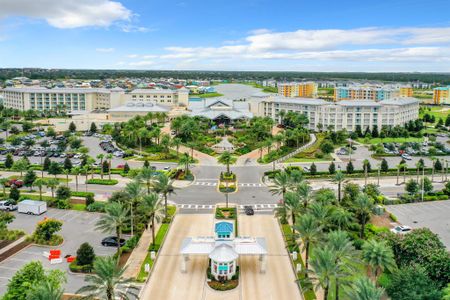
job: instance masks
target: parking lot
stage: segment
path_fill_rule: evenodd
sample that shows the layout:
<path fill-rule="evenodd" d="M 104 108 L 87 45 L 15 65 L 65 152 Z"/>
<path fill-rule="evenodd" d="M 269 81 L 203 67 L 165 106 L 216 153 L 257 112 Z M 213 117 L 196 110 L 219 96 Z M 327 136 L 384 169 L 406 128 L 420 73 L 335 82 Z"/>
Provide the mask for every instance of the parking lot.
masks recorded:
<path fill-rule="evenodd" d="M 96 255 L 101 256 L 106 256 L 114 254 L 116 249 L 113 247 L 105 247 L 101 246 L 101 240 L 108 235 L 95 230 L 95 225 L 102 214 L 67 210 L 49 209 L 47 212 L 39 216 L 34 216 L 21 214 L 14 212 L 16 219 L 8 226 L 12 229 L 21 229 L 28 233 L 32 233 L 37 223 L 45 217 L 58 219 L 63 222 L 62 230 L 58 233 L 64 237 L 64 241 L 62 245 L 58 247 L 50 247 L 53 249 L 61 249 L 63 257 L 67 255 L 75 255 L 78 248 L 82 243 L 87 242 L 94 248 Z M 37 260 L 41 261 L 45 269 L 58 269 L 68 271 L 68 265 L 65 261 L 61 264 L 51 265 L 47 259 L 42 256 L 43 251 L 48 251 L 50 248 L 33 245 L 22 250 L 11 257 L 0 263 L 0 295 L 5 292 L 8 281 L 14 274 L 18 270 L 25 264 L 33 260 Z M 67 273 L 67 283 L 65 287 L 66 292 L 74 292 L 84 285 L 84 276 Z"/>
<path fill-rule="evenodd" d="M 393 205 L 387 206 L 387 210 L 395 215 L 398 219 L 399 223 L 410 226 L 412 228 L 420 228 L 424 227 L 428 228 L 435 233 L 438 234 L 445 246 L 450 250 L 450 201 L 439 201 Z"/>

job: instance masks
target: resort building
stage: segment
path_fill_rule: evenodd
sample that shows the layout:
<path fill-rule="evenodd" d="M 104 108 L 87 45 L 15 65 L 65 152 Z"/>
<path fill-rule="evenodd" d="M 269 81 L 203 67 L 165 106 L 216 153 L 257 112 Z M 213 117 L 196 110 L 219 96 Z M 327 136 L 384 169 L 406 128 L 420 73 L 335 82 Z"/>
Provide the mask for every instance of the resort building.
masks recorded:
<path fill-rule="evenodd" d="M 288 83 L 278 83 L 278 94 L 285 97 L 297 97 L 310 98 L 317 97 L 317 90 L 318 92 L 317 84 L 314 82 L 290 82 Z"/>
<path fill-rule="evenodd" d="M 419 101 L 414 98 L 397 98 L 380 101 L 356 100 L 333 103 L 319 99 L 297 98 L 273 97 L 259 99 L 256 105 L 252 106 L 252 112 L 256 115 L 270 117 L 279 123 L 281 121 L 280 112 L 296 112 L 304 114 L 308 117 L 309 123 L 309 129 L 313 130 L 324 129 L 332 127 L 335 131 L 345 129 L 351 132 L 359 125 L 364 131 L 368 126 L 371 130 L 375 124 L 380 130 L 382 126 L 391 126 L 402 125 L 412 120 L 418 119 Z"/>
<path fill-rule="evenodd" d="M 349 100 L 364 100 L 381 101 L 394 98 L 405 97 L 412 97 L 413 93 L 412 87 L 406 86 L 397 87 L 388 85 L 384 86 L 362 85 L 354 85 L 350 86 L 341 86 L 335 87 L 334 92 L 334 101 Z"/>
<path fill-rule="evenodd" d="M 236 100 L 232 100 L 225 98 L 212 98 L 210 99 L 201 99 L 197 101 L 193 101 L 189 102 L 188 110 L 189 110 L 191 116 L 199 116 L 207 118 L 216 122 L 220 124 L 222 123 L 227 124 L 231 123 L 236 120 L 243 119 L 249 119 L 253 117 L 253 113 L 250 112 L 250 107 L 248 102 L 244 101 Z"/>
<path fill-rule="evenodd" d="M 450 86 L 446 86 L 448 87 L 438 87 L 433 89 L 433 104 L 439 105 L 440 104 L 450 104 Z"/>
<path fill-rule="evenodd" d="M 169 113 L 169 108 L 165 107 L 154 102 L 134 102 L 130 101 L 132 102 L 128 102 L 124 105 L 107 110 L 109 114 L 109 119 L 114 122 L 124 122 L 136 116 L 144 116 L 150 113 Z"/>
<path fill-rule="evenodd" d="M 165 89 L 136 89 L 130 92 L 127 100 L 131 101 L 140 102 L 152 102 L 163 105 L 168 106 L 188 106 L 189 96 L 189 90 L 185 88 L 182 88 L 177 90 Z"/>

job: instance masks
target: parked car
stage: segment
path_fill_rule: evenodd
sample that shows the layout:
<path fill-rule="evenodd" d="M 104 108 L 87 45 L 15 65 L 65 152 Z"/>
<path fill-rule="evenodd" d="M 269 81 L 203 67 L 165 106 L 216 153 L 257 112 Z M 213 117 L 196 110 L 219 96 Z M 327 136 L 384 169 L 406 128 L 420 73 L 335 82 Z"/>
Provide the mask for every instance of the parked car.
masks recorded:
<path fill-rule="evenodd" d="M 405 153 L 401 155 L 402 158 L 406 160 L 412 160 L 411 156 Z"/>
<path fill-rule="evenodd" d="M 165 171 L 170 171 L 171 169 L 171 167 L 167 166 L 162 169 Z"/>
<path fill-rule="evenodd" d="M 107 237 L 102 240 L 101 245 L 104 246 L 113 247 L 117 247 L 118 245 L 118 238 L 114 236 L 109 236 L 111 237 Z M 120 246 L 123 246 L 125 243 L 126 242 L 125 239 L 120 239 Z"/>
<path fill-rule="evenodd" d="M 18 207 L 16 203 L 9 200 L 3 200 L 5 201 L 0 201 L 0 210 L 12 211 L 17 210 Z"/>
<path fill-rule="evenodd" d="M 6 187 L 9 187 L 14 186 L 18 188 L 21 188 L 23 186 L 23 182 L 22 180 L 12 179 L 7 182 L 6 183 Z"/>
<path fill-rule="evenodd" d="M 246 215 L 254 215 L 254 208 L 253 210 L 252 206 L 244 206 L 244 211 Z"/>
<path fill-rule="evenodd" d="M 398 234 L 404 234 L 410 232 L 412 230 L 411 227 L 404 225 L 399 225 L 401 226 L 396 226 L 396 227 L 391 229 L 391 232 Z"/>

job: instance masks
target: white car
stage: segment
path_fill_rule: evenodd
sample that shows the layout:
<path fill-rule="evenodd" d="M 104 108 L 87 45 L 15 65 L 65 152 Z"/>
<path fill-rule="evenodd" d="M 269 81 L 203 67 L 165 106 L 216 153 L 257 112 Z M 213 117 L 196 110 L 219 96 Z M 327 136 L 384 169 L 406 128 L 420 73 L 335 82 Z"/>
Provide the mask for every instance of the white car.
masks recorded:
<path fill-rule="evenodd" d="M 3 201 L 0 201 L 0 210 L 11 211 L 17 210 L 18 206 L 15 204 L 7 200 Z"/>
<path fill-rule="evenodd" d="M 400 156 L 406 160 L 412 160 L 411 156 L 405 153 L 406 154 L 403 154 Z"/>
<path fill-rule="evenodd" d="M 411 232 L 411 227 L 404 225 L 399 225 L 401 226 L 396 226 L 396 227 L 391 229 L 391 232 L 398 234 L 405 234 Z"/>

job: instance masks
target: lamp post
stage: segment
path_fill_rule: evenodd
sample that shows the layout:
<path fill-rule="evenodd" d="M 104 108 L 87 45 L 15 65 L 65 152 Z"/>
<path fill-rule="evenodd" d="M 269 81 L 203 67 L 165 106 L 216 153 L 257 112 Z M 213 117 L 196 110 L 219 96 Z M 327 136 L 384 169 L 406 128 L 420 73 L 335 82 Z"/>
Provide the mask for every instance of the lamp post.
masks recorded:
<path fill-rule="evenodd" d="M 424 179 L 425 167 L 423 167 L 422 172 L 422 183 L 421 198 L 422 203 L 424 200 Z"/>
<path fill-rule="evenodd" d="M 378 172 L 377 185 L 380 186 L 380 178 L 381 164 L 378 164 Z"/>

